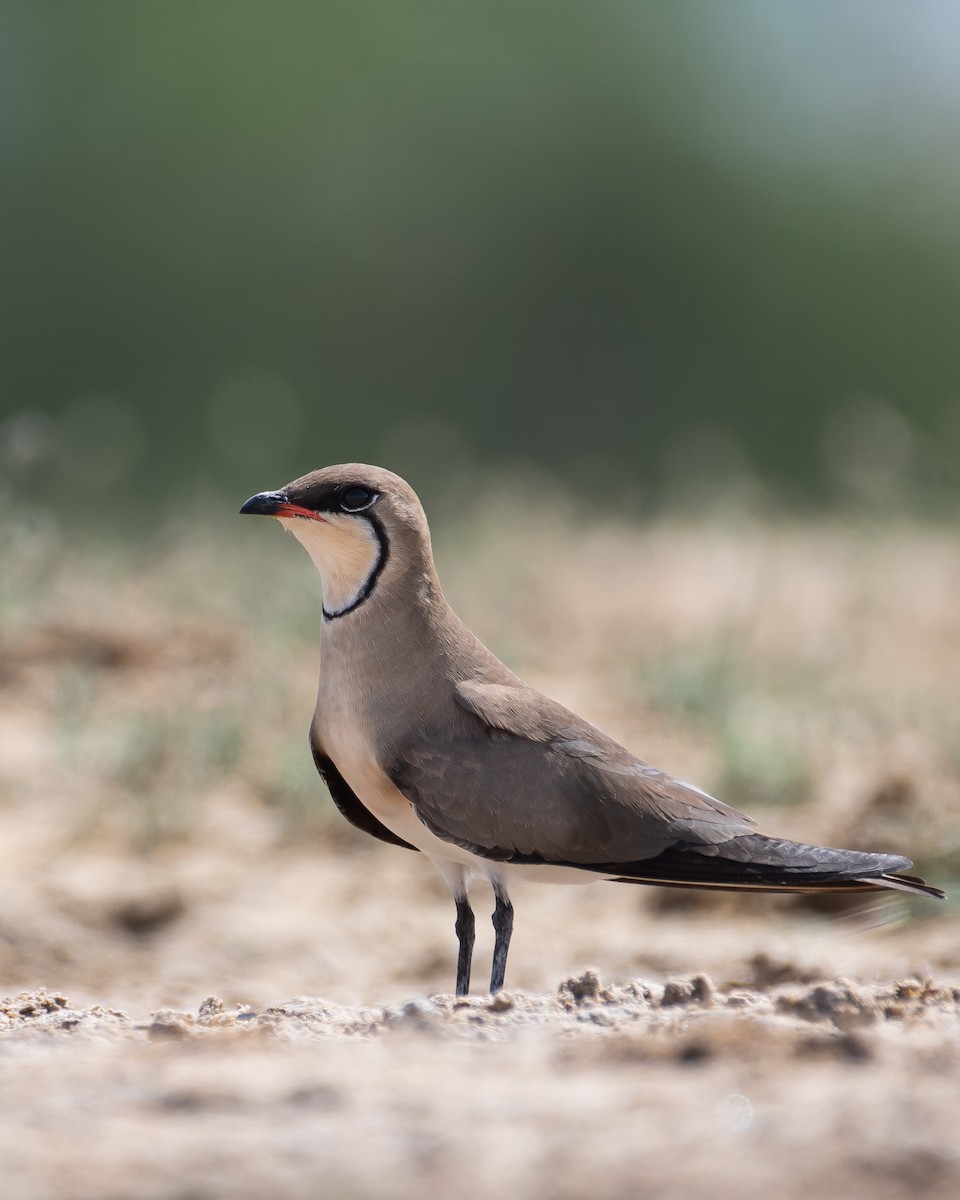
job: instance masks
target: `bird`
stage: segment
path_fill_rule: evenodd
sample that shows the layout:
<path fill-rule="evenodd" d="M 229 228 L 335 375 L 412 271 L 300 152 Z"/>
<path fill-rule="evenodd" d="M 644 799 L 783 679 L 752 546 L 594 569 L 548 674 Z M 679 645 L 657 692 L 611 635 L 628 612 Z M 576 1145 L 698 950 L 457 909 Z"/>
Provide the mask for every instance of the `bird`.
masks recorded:
<path fill-rule="evenodd" d="M 314 761 L 339 813 L 360 830 L 394 846 L 421 853 L 437 869 L 453 895 L 457 941 L 456 996 L 469 995 L 475 934 L 469 887 L 477 879 L 489 881 L 494 896 L 491 994 L 503 988 L 514 918 L 509 889 L 516 880 L 581 883 L 602 879 L 667 887 L 805 893 L 893 890 L 943 898 L 944 892 L 905 872 L 913 865 L 907 857 L 797 843 L 756 832 L 754 820 L 689 783 L 649 765 L 590 723 L 521 680 L 477 638 L 447 603 L 435 567 L 427 518 L 418 496 L 405 480 L 383 468 L 353 462 L 316 469 L 277 490 L 251 495 L 239 512 L 274 517 L 304 546 L 321 576 L 320 677 L 309 739 Z"/>

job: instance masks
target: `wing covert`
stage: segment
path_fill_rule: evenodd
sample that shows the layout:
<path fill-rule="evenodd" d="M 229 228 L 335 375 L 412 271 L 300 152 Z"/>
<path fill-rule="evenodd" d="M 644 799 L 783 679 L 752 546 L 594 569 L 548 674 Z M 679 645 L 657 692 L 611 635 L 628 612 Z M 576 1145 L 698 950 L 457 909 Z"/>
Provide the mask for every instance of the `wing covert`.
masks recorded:
<path fill-rule="evenodd" d="M 385 769 L 423 822 L 440 837 L 490 859 L 576 865 L 594 862 L 630 862 L 652 857 L 680 841 L 693 845 L 717 845 L 750 831 L 753 821 L 702 792 L 644 763 L 593 726 L 529 687 L 468 681 L 455 687 L 456 710 L 449 725 L 426 729 L 396 749 Z"/>

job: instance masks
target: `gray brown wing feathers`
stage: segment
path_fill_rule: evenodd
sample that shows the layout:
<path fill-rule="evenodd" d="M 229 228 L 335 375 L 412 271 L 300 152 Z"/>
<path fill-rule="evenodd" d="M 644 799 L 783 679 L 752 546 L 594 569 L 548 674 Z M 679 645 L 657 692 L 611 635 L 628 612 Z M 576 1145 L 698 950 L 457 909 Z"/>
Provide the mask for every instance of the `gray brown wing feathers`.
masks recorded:
<path fill-rule="evenodd" d="M 756 834 L 751 819 L 698 789 L 647 765 L 582 718 L 525 686 L 468 681 L 455 685 L 456 712 L 451 728 L 428 730 L 404 746 L 387 772 L 434 834 L 492 860 L 574 866 L 630 882 L 743 890 L 864 890 L 878 886 L 943 895 L 915 877 L 895 874 L 911 866 L 907 858 L 804 845 Z"/>
<path fill-rule="evenodd" d="M 428 729 L 397 749 L 387 770 L 397 787 L 407 796 L 420 819 L 439 836 L 489 858 L 580 864 L 616 859 L 622 861 L 650 858 L 680 841 L 712 845 L 751 831 L 753 821 L 697 789 L 648 766 L 590 724 L 530 688 L 467 681 L 456 686 L 452 723 L 443 729 Z"/>

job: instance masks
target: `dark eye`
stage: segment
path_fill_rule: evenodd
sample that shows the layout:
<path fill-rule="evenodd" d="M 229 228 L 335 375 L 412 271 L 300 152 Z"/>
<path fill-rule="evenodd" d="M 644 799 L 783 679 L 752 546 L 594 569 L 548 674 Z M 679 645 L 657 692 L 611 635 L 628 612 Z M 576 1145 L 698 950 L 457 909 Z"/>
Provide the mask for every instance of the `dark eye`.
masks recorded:
<path fill-rule="evenodd" d="M 346 512 L 358 512 L 370 506 L 376 498 L 376 493 L 365 487 L 357 485 L 353 485 L 344 490 L 340 498 L 340 508 Z"/>

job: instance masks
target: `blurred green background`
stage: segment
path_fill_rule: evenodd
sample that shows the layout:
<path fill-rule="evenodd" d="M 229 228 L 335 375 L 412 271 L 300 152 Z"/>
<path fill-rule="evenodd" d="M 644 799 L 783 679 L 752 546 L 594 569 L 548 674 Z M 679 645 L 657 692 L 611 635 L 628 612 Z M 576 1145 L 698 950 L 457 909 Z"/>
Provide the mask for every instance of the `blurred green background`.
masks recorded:
<path fill-rule="evenodd" d="M 960 154 L 960 8 L 944 2 L 780 0 L 650 3 L 247 3 L 242 0 L 25 0 L 0 4 L 0 467 L 5 496 L 69 513 L 149 512 L 182 496 L 236 500 L 328 461 L 370 459 L 408 474 L 421 489 L 469 487 L 485 473 L 522 462 L 590 497 L 647 507 L 732 493 L 763 503 L 954 507 L 960 494 Z"/>

